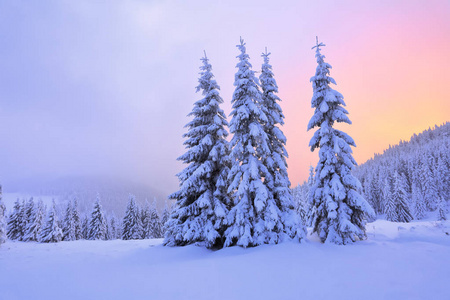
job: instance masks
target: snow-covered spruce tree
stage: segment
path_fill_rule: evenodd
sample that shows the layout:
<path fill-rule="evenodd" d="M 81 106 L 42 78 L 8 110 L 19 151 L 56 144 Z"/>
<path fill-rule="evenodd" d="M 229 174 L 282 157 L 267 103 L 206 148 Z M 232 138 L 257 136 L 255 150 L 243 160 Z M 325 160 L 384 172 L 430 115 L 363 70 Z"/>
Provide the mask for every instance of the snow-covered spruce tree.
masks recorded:
<path fill-rule="evenodd" d="M 62 229 L 58 226 L 58 222 L 56 212 L 56 205 L 54 200 L 50 209 L 45 223 L 40 233 L 40 236 L 39 241 L 43 243 L 48 243 L 59 242 L 61 241 L 63 236 L 62 231 Z"/>
<path fill-rule="evenodd" d="M 161 222 L 158 214 L 156 208 L 156 199 L 155 199 L 152 204 L 152 205 L 149 210 L 149 219 L 150 237 L 148 238 L 161 238 L 162 236 Z"/>
<path fill-rule="evenodd" d="M 0 245 L 6 242 L 7 237 L 6 224 L 6 217 L 5 219 L 6 208 L 3 202 L 2 197 L 2 187 L 0 184 Z"/>
<path fill-rule="evenodd" d="M 447 206 L 446 202 L 442 196 L 439 198 L 438 207 L 438 219 L 439 221 L 443 221 L 447 220 L 446 215 L 446 206 Z"/>
<path fill-rule="evenodd" d="M 34 206 L 35 206 L 33 197 L 32 197 L 27 201 L 26 201 L 24 206 L 23 225 L 22 224 L 23 228 L 24 235 L 25 237 L 26 231 L 27 226 L 28 228 L 28 224 L 32 222 L 33 216 Z M 24 240 L 24 237 L 23 238 L 22 240 Z"/>
<path fill-rule="evenodd" d="M 309 226 L 308 223 L 309 214 L 311 210 L 311 206 L 308 199 L 309 199 L 308 192 L 309 194 L 309 188 L 307 182 L 305 182 L 302 186 L 301 193 L 302 203 L 303 209 L 302 207 L 300 216 L 306 231 L 306 226 Z"/>
<path fill-rule="evenodd" d="M 141 238 L 144 239 L 148 239 L 152 238 L 151 235 L 152 229 L 151 231 L 150 221 L 150 217 L 151 213 L 150 210 L 150 206 L 147 199 L 146 199 L 144 208 L 141 211 L 140 217 L 142 226 Z"/>
<path fill-rule="evenodd" d="M 424 199 L 427 206 L 429 210 L 436 210 L 438 205 L 437 201 L 438 199 L 438 190 L 436 186 L 436 181 L 433 173 L 431 169 L 432 167 L 432 160 L 431 154 L 428 154 L 426 160 L 422 166 L 422 175 L 424 178 L 423 185 L 424 195 Z"/>
<path fill-rule="evenodd" d="M 415 168 L 412 172 L 411 189 L 411 199 L 412 205 L 414 209 L 414 217 L 416 220 L 420 220 L 424 218 L 426 213 L 426 205 L 425 201 L 423 197 L 421 186 L 419 170 L 420 166 L 416 163 Z"/>
<path fill-rule="evenodd" d="M 236 57 L 240 60 L 236 66 L 238 70 L 235 75 L 235 90 L 233 94 L 230 127 L 230 132 L 234 134 L 231 141 L 232 149 L 231 153 L 232 165 L 228 178 L 230 184 L 228 192 L 233 194 L 232 206 L 226 220 L 228 227 L 225 233 L 225 246 L 238 245 L 244 247 L 250 247 L 265 244 L 274 244 L 293 237 L 296 228 L 291 227 L 291 219 L 285 224 L 283 219 L 285 216 L 283 212 L 285 208 L 278 204 L 269 185 L 270 182 L 273 188 L 275 180 L 267 164 L 271 154 L 268 137 L 264 127 L 269 121 L 266 115 L 261 92 L 258 87 L 258 82 L 249 60 L 244 41 L 241 39 L 237 46 L 241 53 Z"/>
<path fill-rule="evenodd" d="M 140 216 L 138 207 L 136 203 L 134 195 L 130 195 L 129 200 L 123 221 L 122 226 L 122 240 L 141 239 L 142 237 L 142 230 L 143 232 Z"/>
<path fill-rule="evenodd" d="M 110 219 L 109 226 L 109 232 L 108 240 L 114 240 L 118 238 L 117 229 L 117 221 L 115 215 L 113 214 Z"/>
<path fill-rule="evenodd" d="M 66 211 L 63 223 L 63 240 L 66 241 L 72 241 L 76 239 L 75 236 L 75 226 L 73 218 L 73 210 L 71 201 L 69 199 L 66 209 Z"/>
<path fill-rule="evenodd" d="M 344 107 L 345 103 L 341 94 L 330 87 L 331 83 L 336 84 L 333 78 L 329 76 L 331 66 L 324 61 L 324 56 L 320 52 L 320 48 L 325 44 L 317 42 L 313 49 L 316 48 L 316 58 L 318 64 L 315 75 L 311 78 L 313 89 L 313 96 L 310 104 L 316 110 L 308 125 L 308 130 L 318 127 L 310 142 L 311 152 L 319 147 L 319 161 L 316 167 L 315 183 L 311 191 L 311 201 L 317 210 L 314 218 L 313 231 L 317 232 L 322 242 L 326 242 L 338 244 L 347 244 L 366 237 L 365 230 L 366 217 L 374 217 L 375 213 L 370 205 L 357 191 L 362 188 L 360 182 L 352 175 L 351 171 L 357 164 L 352 155 L 352 150 L 349 146 L 356 146 L 354 141 L 350 136 L 343 132 L 333 128 L 334 122 L 352 123 L 347 116 L 348 112 Z"/>
<path fill-rule="evenodd" d="M 89 238 L 89 221 L 87 216 L 84 216 L 81 223 L 82 229 L 82 239 L 88 240 Z"/>
<path fill-rule="evenodd" d="M 109 218 L 105 215 L 105 225 L 106 231 L 105 235 L 104 240 L 109 240 L 110 234 L 109 222 Z"/>
<path fill-rule="evenodd" d="M 279 230 L 291 238 L 295 238 L 300 241 L 306 234 L 304 223 L 296 214 L 287 171 L 287 164 L 286 159 L 288 155 L 285 148 L 286 142 L 286 138 L 280 127 L 284 124 L 284 115 L 278 102 L 282 100 L 277 96 L 278 88 L 269 60 L 269 54 L 266 47 L 265 53 L 262 54 L 264 61 L 261 74 L 259 78 L 262 91 L 262 108 L 266 115 L 267 121 L 264 125 L 264 129 L 266 133 L 269 152 L 264 156 L 265 164 L 270 174 L 270 177 L 265 177 L 264 182 L 268 188 L 270 194 L 269 199 L 273 198 L 274 203 L 281 214 L 278 216 L 269 216 L 275 219 L 268 222 L 281 222 L 273 227 L 275 228 L 282 226 Z M 267 237 L 265 243 L 277 243 L 278 236 L 276 234 L 272 237 Z M 272 230 L 270 225 L 266 224 L 266 229 Z"/>
<path fill-rule="evenodd" d="M 398 218 L 397 207 L 396 203 L 394 200 L 393 193 L 391 192 L 391 188 L 390 177 L 388 176 L 389 177 L 385 177 L 383 187 L 383 193 L 385 205 L 384 212 L 386 215 L 386 219 L 389 221 L 394 222 L 398 222 Z"/>
<path fill-rule="evenodd" d="M 82 226 L 81 218 L 80 217 L 78 207 L 78 200 L 75 198 L 73 202 L 72 213 L 72 217 L 74 229 L 74 239 L 77 240 L 83 239 Z"/>
<path fill-rule="evenodd" d="M 374 176 L 371 181 L 370 184 L 369 188 L 370 190 L 370 194 L 372 198 L 373 207 L 376 213 L 382 214 L 384 209 L 382 199 L 382 191 L 380 187 L 383 183 L 379 180 L 378 176 Z"/>
<path fill-rule="evenodd" d="M 296 187 L 291 190 L 292 196 L 292 197 L 296 211 L 302 221 L 306 224 L 307 207 L 305 201 L 306 197 L 305 196 L 306 190 L 306 186 L 305 184 L 301 185 L 299 183 Z"/>
<path fill-rule="evenodd" d="M 17 199 L 14 204 L 13 211 L 10 213 L 7 224 L 7 234 L 9 239 L 12 240 L 19 240 L 21 239 L 23 235 L 22 228 L 22 210 L 21 205 L 19 199 Z"/>
<path fill-rule="evenodd" d="M 416 220 L 420 220 L 424 218 L 426 211 L 426 205 L 422 195 L 420 191 L 420 189 L 414 182 L 412 185 L 412 202 L 414 206 L 414 215 Z"/>
<path fill-rule="evenodd" d="M 164 209 L 163 209 L 161 217 L 161 231 L 162 236 L 165 236 L 165 230 L 166 226 L 165 225 L 168 220 L 169 220 L 170 216 L 170 212 L 167 201 L 166 199 L 165 204 Z"/>
<path fill-rule="evenodd" d="M 98 194 L 95 202 L 94 206 L 89 222 L 89 235 L 88 239 L 91 240 L 105 240 L 106 238 L 106 221 L 102 207 L 100 203 L 100 198 Z"/>
<path fill-rule="evenodd" d="M 195 102 L 192 112 L 187 116 L 192 116 L 193 120 L 186 125 L 188 132 L 182 136 L 188 139 L 184 143 L 187 149 L 186 153 L 177 159 L 188 165 L 184 170 L 177 175 L 180 182 L 180 189 L 168 197 L 176 201 L 176 206 L 165 225 L 165 239 L 164 244 L 170 246 L 181 246 L 194 243 L 203 244 L 209 248 L 221 248 L 223 244 L 223 234 L 225 229 L 224 220 L 227 214 L 230 200 L 227 191 L 227 179 L 229 168 L 229 145 L 226 139 L 228 134 L 226 130 L 227 124 L 226 117 L 220 106 L 223 101 L 219 94 L 220 87 L 213 78 L 212 67 L 206 55 L 201 60 L 199 84 L 196 88 L 197 92 L 202 91 L 203 98 Z"/>
<path fill-rule="evenodd" d="M 445 199 L 450 199 L 450 184 L 448 184 L 450 181 L 450 155 L 448 152 L 448 147 L 450 143 L 450 142 L 447 145 L 443 144 L 441 144 L 441 154 L 438 159 L 438 164 L 437 169 L 438 175 L 441 180 L 440 181 L 439 192 L 441 196 Z M 449 135 L 448 140 L 450 141 L 450 136 Z"/>
<path fill-rule="evenodd" d="M 314 185 L 314 181 L 315 175 L 313 166 L 310 166 L 309 171 L 309 175 L 307 183 L 308 192 L 307 195 L 307 200 L 308 206 L 306 220 L 306 226 L 310 227 L 313 226 L 314 217 L 317 209 L 316 208 L 310 200 L 311 198 L 311 194 L 312 188 Z"/>
<path fill-rule="evenodd" d="M 441 156 L 438 156 L 438 157 L 435 169 L 435 176 L 438 194 L 441 197 L 445 198 L 447 194 L 447 190 L 449 185 L 449 168 L 446 164 L 444 160 Z"/>
<path fill-rule="evenodd" d="M 31 218 L 27 224 L 23 240 L 28 242 L 31 241 L 39 241 L 41 229 L 43 225 L 44 221 L 45 213 L 45 208 L 43 203 L 42 200 L 38 200 L 37 204 L 33 206 L 33 212 L 32 210 Z"/>
<path fill-rule="evenodd" d="M 409 222 L 413 219 L 408 203 L 408 199 L 407 194 L 405 190 L 405 184 L 398 172 L 394 170 L 393 183 L 393 189 L 392 198 L 395 205 L 395 211 L 397 215 L 397 222 Z"/>
<path fill-rule="evenodd" d="M 364 197 L 367 201 L 372 207 L 374 209 L 375 213 L 379 213 L 383 210 L 380 206 L 380 198 L 378 193 L 379 185 L 377 178 L 374 177 L 373 174 L 369 174 L 365 179 L 363 186 L 364 186 Z M 372 220 L 370 221 L 374 221 L 376 220 Z"/>
<path fill-rule="evenodd" d="M 21 208 L 19 215 L 20 223 L 20 232 L 21 232 L 19 240 L 22 241 L 23 241 L 24 236 L 27 223 L 26 206 L 26 200 L 24 199 L 22 199 Z"/>

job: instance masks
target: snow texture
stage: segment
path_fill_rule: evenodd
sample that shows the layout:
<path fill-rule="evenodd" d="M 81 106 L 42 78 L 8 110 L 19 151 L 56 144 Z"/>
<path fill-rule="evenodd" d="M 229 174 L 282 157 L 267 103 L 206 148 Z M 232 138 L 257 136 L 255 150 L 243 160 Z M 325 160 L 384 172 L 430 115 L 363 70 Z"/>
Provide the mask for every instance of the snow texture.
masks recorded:
<path fill-rule="evenodd" d="M 161 246 L 162 240 L 71 241 L 54 244 L 45 244 L 8 241 L 0 246 L 0 277 L 1 299 L 9 300 L 80 299 L 106 299 L 110 300 L 137 299 L 167 300 L 178 299 L 193 299 L 200 300 L 223 299 L 245 300 L 252 299 L 280 299 L 287 300 L 310 299 L 362 299 L 369 300 L 392 299 L 423 299 L 448 300 L 448 288 L 450 257 L 450 221 L 437 222 L 426 220 L 398 223 L 381 220 L 367 224 L 368 239 L 348 247 L 320 243 L 315 235 L 309 237 L 306 243 L 285 243 L 246 249 L 235 247 L 214 251 L 194 246 L 168 248 Z"/>

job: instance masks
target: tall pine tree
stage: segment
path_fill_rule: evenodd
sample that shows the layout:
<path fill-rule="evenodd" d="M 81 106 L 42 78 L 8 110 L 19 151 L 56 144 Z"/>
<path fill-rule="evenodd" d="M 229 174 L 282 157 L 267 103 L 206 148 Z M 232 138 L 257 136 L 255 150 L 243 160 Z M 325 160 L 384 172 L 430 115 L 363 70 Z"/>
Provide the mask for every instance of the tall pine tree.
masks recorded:
<path fill-rule="evenodd" d="M 28 225 L 33 222 L 33 218 L 34 206 L 35 206 L 33 197 L 31 197 L 25 204 L 23 208 L 24 213 L 23 214 L 23 232 L 24 236 L 22 240 L 24 240 L 26 233 Z"/>
<path fill-rule="evenodd" d="M 393 182 L 393 191 L 392 195 L 393 201 L 395 205 L 395 211 L 397 215 L 397 222 L 410 222 L 413 218 L 408 204 L 408 200 L 407 193 L 405 189 L 405 184 L 404 180 L 401 175 L 399 175 L 397 171 L 394 171 Z"/>
<path fill-rule="evenodd" d="M 420 220 L 424 218 L 426 211 L 426 205 L 422 195 L 419 189 L 416 184 L 413 183 L 412 188 L 412 202 L 414 206 L 414 213 L 415 219 Z"/>
<path fill-rule="evenodd" d="M 389 177 L 385 177 L 384 181 L 383 190 L 383 194 L 385 201 L 385 205 L 384 212 L 386 215 L 386 219 L 389 221 L 394 222 L 398 222 L 397 204 L 396 203 L 393 196 L 390 177 L 388 176 Z"/>
<path fill-rule="evenodd" d="M 202 91 L 203 98 L 195 103 L 192 112 L 187 116 L 192 116 L 193 120 L 186 125 L 188 132 L 183 136 L 188 139 L 184 142 L 188 151 L 177 159 L 189 165 L 178 175 L 180 183 L 180 189 L 168 197 L 177 201 L 176 206 L 166 224 L 165 240 L 163 244 L 171 246 L 180 246 L 194 243 L 203 244 L 209 248 L 216 247 L 220 248 L 223 244 L 223 234 L 225 229 L 224 220 L 228 212 L 227 207 L 230 201 L 227 191 L 227 179 L 229 168 L 229 145 L 226 139 L 228 134 L 226 130 L 227 124 L 226 117 L 220 106 L 223 101 L 219 94 L 220 87 L 213 78 L 212 67 L 205 53 L 205 57 L 201 58 L 202 64 L 197 92 Z"/>
<path fill-rule="evenodd" d="M 86 240 L 90 239 L 89 238 L 89 220 L 88 216 L 84 216 L 81 222 L 82 232 L 82 238 Z"/>
<path fill-rule="evenodd" d="M 53 201 L 46 220 L 45 224 L 42 229 L 40 233 L 40 236 L 39 241 L 43 243 L 52 243 L 59 242 L 61 241 L 63 236 L 62 231 L 63 230 L 59 227 L 56 212 L 56 208 L 55 201 Z"/>
<path fill-rule="evenodd" d="M 134 195 L 130 195 L 129 200 L 123 221 L 122 226 L 122 240 L 141 239 L 142 237 L 142 232 L 143 230 L 138 207 L 136 203 Z"/>
<path fill-rule="evenodd" d="M 22 208 L 19 199 L 17 199 L 14 204 L 13 209 L 9 216 L 7 224 L 7 234 L 9 239 L 12 240 L 19 240 L 23 237 L 22 226 Z"/>
<path fill-rule="evenodd" d="M 164 208 L 162 212 L 161 219 L 161 223 L 162 229 L 161 227 L 162 235 L 163 236 L 165 236 L 166 228 L 166 222 L 169 220 L 170 216 L 170 212 L 167 201 L 166 199 L 165 203 Z"/>
<path fill-rule="evenodd" d="M 72 213 L 72 217 L 74 229 L 74 236 L 75 240 L 78 240 L 83 239 L 82 226 L 81 218 L 80 217 L 78 207 L 78 200 L 75 198 L 73 202 Z"/>
<path fill-rule="evenodd" d="M 102 207 L 100 203 L 100 197 L 98 194 L 95 202 L 93 210 L 90 218 L 89 225 L 89 240 L 105 240 L 106 238 L 106 221 Z"/>
<path fill-rule="evenodd" d="M 69 200 L 66 208 L 66 212 L 63 223 L 63 240 L 66 241 L 71 241 L 76 240 L 75 233 L 75 224 L 73 218 L 73 209 L 71 201 Z"/>
<path fill-rule="evenodd" d="M 22 241 L 23 241 L 24 236 L 26 228 L 27 223 L 26 204 L 26 200 L 22 198 L 21 209 L 19 214 L 19 218 L 20 222 L 19 221 L 20 227 L 20 235 L 19 240 Z"/>
<path fill-rule="evenodd" d="M 318 127 L 310 142 L 311 152 L 319 147 L 319 161 L 316 168 L 315 183 L 311 191 L 312 203 L 317 209 L 312 231 L 317 232 L 322 242 L 328 242 L 338 244 L 347 244 L 366 237 L 365 230 L 366 216 L 374 217 L 375 213 L 370 205 L 357 191 L 362 188 L 360 182 L 352 175 L 351 171 L 357 164 L 352 155 L 351 146 L 356 146 L 354 141 L 350 136 L 343 132 L 333 128 L 335 122 L 352 123 L 347 116 L 348 112 L 344 107 L 345 103 L 341 94 L 330 87 L 331 83 L 336 84 L 333 78 L 329 77 L 331 66 L 324 61 L 324 56 L 320 52 L 320 48 L 325 44 L 317 42 L 315 47 L 316 51 L 317 66 L 315 75 L 311 78 L 313 89 L 313 96 L 310 105 L 316 110 L 308 125 L 308 130 Z"/>
<path fill-rule="evenodd" d="M 316 206 L 310 201 L 312 197 L 311 196 L 312 189 L 314 185 L 314 177 L 315 179 L 314 167 L 310 165 L 309 171 L 309 175 L 307 183 L 308 192 L 307 195 L 308 202 L 307 200 L 308 206 L 306 220 L 306 226 L 310 227 L 313 226 L 314 217 L 316 212 Z"/>
<path fill-rule="evenodd" d="M 271 176 L 264 179 L 265 183 L 269 190 L 270 195 L 268 199 L 273 198 L 275 205 L 280 212 L 279 216 L 275 222 L 281 222 L 274 227 L 280 227 L 280 231 L 286 234 L 291 238 L 296 237 L 299 241 L 304 237 L 306 232 L 302 220 L 298 218 L 296 214 L 287 171 L 287 164 L 286 159 L 288 155 L 285 148 L 286 142 L 286 138 L 280 127 L 284 124 L 284 115 L 278 102 L 282 100 L 277 96 L 278 88 L 269 60 L 270 53 L 268 53 L 266 47 L 266 51 L 262 55 L 264 61 L 261 74 L 259 78 L 262 91 L 262 106 L 267 118 L 267 122 L 263 125 L 268 139 L 268 143 L 269 153 L 264 157 L 266 165 Z M 267 240 L 266 242 L 278 242 L 275 240 L 271 241 Z M 272 182 L 268 181 L 272 178 Z"/>
<path fill-rule="evenodd" d="M 443 197 L 441 195 L 438 200 L 438 219 L 439 221 L 443 221 L 447 220 L 446 215 L 446 208 L 447 204 Z"/>
<path fill-rule="evenodd" d="M 151 217 L 150 206 L 147 200 L 146 199 L 144 208 L 142 210 L 140 218 L 141 218 L 142 229 L 142 233 L 141 238 L 144 239 L 148 239 L 152 238 L 152 231 L 150 217 Z"/>
<path fill-rule="evenodd" d="M 110 234 L 109 219 L 105 214 L 105 225 L 106 231 L 105 235 L 104 240 L 110 240 L 111 232 Z"/>
<path fill-rule="evenodd" d="M 113 214 L 110 219 L 109 226 L 109 232 L 108 240 L 114 240 L 118 238 L 117 223 L 117 221 L 115 215 Z"/>
<path fill-rule="evenodd" d="M 29 241 L 39 241 L 40 233 L 44 222 L 45 212 L 45 208 L 43 203 L 42 200 L 38 200 L 37 204 L 35 205 L 34 205 L 30 220 L 29 221 L 26 228 L 24 238 L 23 240 L 28 242 Z"/>
<path fill-rule="evenodd" d="M 424 162 L 422 166 L 422 173 L 424 178 L 423 185 L 424 199 L 428 209 L 432 210 L 436 210 L 438 205 L 438 190 L 436 186 L 436 181 L 434 175 L 432 171 L 433 161 L 432 155 L 428 153 L 427 158 Z"/>
<path fill-rule="evenodd" d="M 161 238 L 162 236 L 161 222 L 156 208 L 156 200 L 155 198 L 149 210 L 149 222 L 150 234 L 149 238 Z"/>
<path fill-rule="evenodd" d="M 233 194 L 233 203 L 227 218 L 228 227 L 225 233 L 225 246 L 238 245 L 244 247 L 250 247 L 265 244 L 274 244 L 291 237 L 290 227 L 294 227 L 291 222 L 284 224 L 282 206 L 274 197 L 273 191 L 275 179 L 270 169 L 275 164 L 269 165 L 271 157 L 271 147 L 265 126 L 269 122 L 261 93 L 258 87 L 258 82 L 249 60 L 244 41 L 241 39 L 237 46 L 241 53 L 237 57 L 239 61 L 236 66 L 238 70 L 235 75 L 235 90 L 233 94 L 230 127 L 230 132 L 234 134 L 231 143 L 232 149 L 231 153 L 232 165 L 228 178 L 230 185 L 228 191 Z M 281 196 L 285 191 L 281 187 Z"/>

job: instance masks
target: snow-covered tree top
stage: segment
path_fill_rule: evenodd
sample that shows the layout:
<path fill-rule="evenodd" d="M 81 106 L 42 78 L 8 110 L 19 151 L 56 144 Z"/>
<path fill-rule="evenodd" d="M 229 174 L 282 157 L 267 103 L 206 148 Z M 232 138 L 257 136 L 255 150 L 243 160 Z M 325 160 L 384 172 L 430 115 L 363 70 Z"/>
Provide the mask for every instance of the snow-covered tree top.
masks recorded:
<path fill-rule="evenodd" d="M 343 95 L 333 89 L 328 85 L 331 83 L 336 84 L 335 80 L 329 76 L 331 67 L 332 66 L 324 61 L 325 56 L 320 53 L 320 47 L 326 46 L 316 40 L 316 46 L 312 47 L 316 49 L 316 56 L 318 65 L 314 76 L 310 80 L 312 83 L 314 92 L 311 102 L 311 107 L 315 109 L 314 115 L 309 122 L 307 129 L 309 130 L 315 127 L 320 127 L 311 140 L 310 145 L 312 151 L 319 146 L 318 141 L 319 137 L 331 132 L 331 130 L 335 131 L 337 135 L 350 145 L 356 146 L 353 139 L 346 134 L 336 129 L 332 129 L 334 122 L 342 122 L 352 124 L 347 115 L 348 111 L 342 106 L 346 105 L 343 99 Z M 351 149 L 347 151 L 351 154 Z"/>
<path fill-rule="evenodd" d="M 262 101 L 260 92 L 258 86 L 259 81 L 255 74 L 249 61 L 249 56 L 246 52 L 245 44 L 242 37 L 237 47 L 241 52 L 237 57 L 239 61 L 236 66 L 238 70 L 235 75 L 235 79 L 234 86 L 236 86 L 232 100 L 232 107 L 233 109 L 230 115 L 234 117 L 230 122 L 230 132 L 235 134 L 241 127 L 241 129 L 249 127 L 251 123 L 255 121 L 255 118 L 259 118 L 262 124 L 268 122 L 266 115 L 259 106 L 260 102 Z M 253 125 L 249 132 L 253 135 L 258 135 L 258 129 Z M 237 138 L 236 133 L 232 138 L 231 144 L 234 145 Z"/>
<path fill-rule="evenodd" d="M 259 78 L 261 87 L 263 91 L 263 100 L 265 104 L 266 111 L 264 112 L 267 114 L 269 126 L 272 126 L 278 123 L 278 124 L 283 125 L 284 123 L 284 115 L 281 108 L 277 102 L 282 100 L 275 94 L 278 93 L 278 88 L 272 69 L 272 67 L 269 62 L 269 57 L 271 53 L 267 51 L 267 46 L 261 56 L 263 57 L 264 61 L 261 74 Z M 285 137 L 280 138 L 285 142 Z"/>
<path fill-rule="evenodd" d="M 220 87 L 214 79 L 213 80 L 214 76 L 212 72 L 212 67 L 206 54 L 206 51 L 204 51 L 204 57 L 200 58 L 203 63 L 203 64 L 200 68 L 201 72 L 199 74 L 201 75 L 198 80 L 199 84 L 196 88 L 196 92 L 199 92 L 201 89 L 203 95 L 207 96 L 210 91 L 214 89 L 220 90 Z M 219 103 L 223 102 L 221 98 L 219 96 Z"/>
<path fill-rule="evenodd" d="M 234 92 L 233 99 L 239 98 L 239 94 L 243 93 L 251 96 L 252 97 L 259 97 L 259 92 L 257 87 L 258 79 L 255 75 L 255 71 L 251 70 L 252 66 L 249 60 L 249 56 L 246 52 L 246 44 L 242 38 L 240 40 L 240 44 L 237 45 L 237 47 L 241 52 L 237 57 L 239 61 L 236 66 L 238 70 L 235 75 L 235 80 L 234 85 L 237 87 Z M 234 108 L 237 103 L 233 104 L 233 109 Z M 248 91 L 241 89 L 243 88 L 248 89 Z M 246 98 L 242 100 L 247 100 Z"/>
<path fill-rule="evenodd" d="M 319 44 L 318 39 L 318 38 L 316 35 L 316 45 L 311 48 L 312 49 L 316 48 L 316 53 L 319 53 L 320 55 L 320 47 L 327 46 L 321 42 Z"/>
<path fill-rule="evenodd" d="M 267 46 L 264 51 L 261 56 L 262 56 L 264 60 L 264 62 L 262 66 L 262 72 L 260 78 L 261 86 L 265 88 L 264 92 L 271 95 L 273 98 L 274 96 L 276 100 L 280 100 L 274 93 L 278 93 L 278 87 L 274 78 L 274 73 L 273 75 L 272 67 L 269 62 L 269 57 L 271 53 L 267 51 Z"/>
<path fill-rule="evenodd" d="M 272 69 L 271 65 L 269 63 L 269 56 L 271 55 L 270 51 L 268 54 L 267 49 L 267 47 L 265 47 L 265 52 L 262 53 L 262 56 L 264 60 L 263 68 L 263 70 L 265 66 L 268 66 L 269 69 Z"/>

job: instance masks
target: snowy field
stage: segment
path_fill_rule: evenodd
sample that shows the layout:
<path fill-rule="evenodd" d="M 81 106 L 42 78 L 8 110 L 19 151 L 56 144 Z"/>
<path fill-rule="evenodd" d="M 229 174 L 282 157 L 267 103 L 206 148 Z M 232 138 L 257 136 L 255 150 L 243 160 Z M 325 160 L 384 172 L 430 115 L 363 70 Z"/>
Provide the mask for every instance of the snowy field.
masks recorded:
<path fill-rule="evenodd" d="M 171 299 L 388 299 L 450 299 L 450 221 L 440 222 L 425 221 L 406 224 L 378 220 L 368 225 L 368 240 L 347 246 L 325 245 L 319 243 L 314 236 L 309 236 L 309 241 L 302 245 L 291 243 L 247 249 L 236 247 L 213 251 L 194 246 L 171 248 L 161 246 L 162 240 L 117 241 L 81 241 L 47 244 L 16 242 L 9 241 L 0 247 L 0 300 L 33 299 Z"/>

